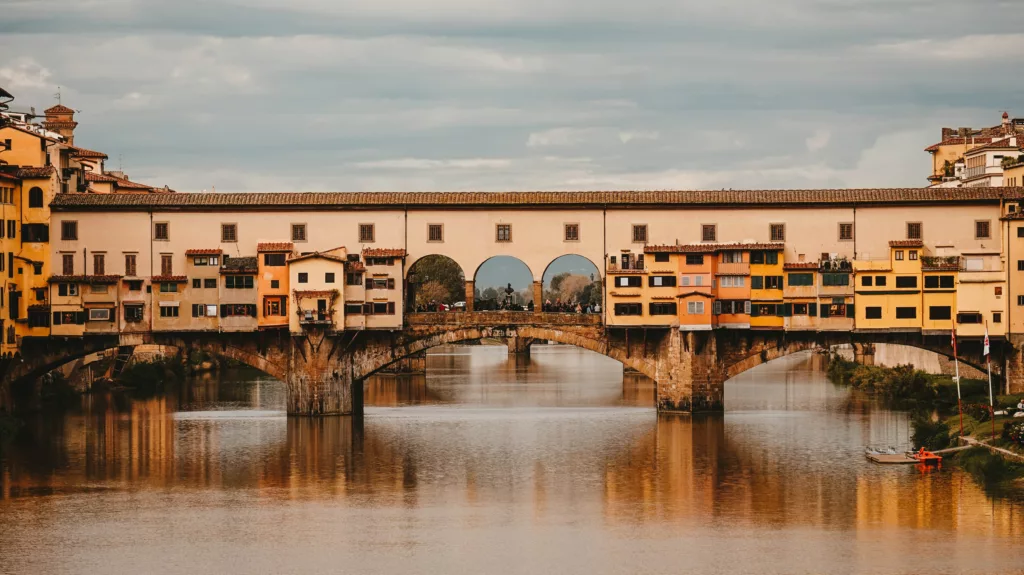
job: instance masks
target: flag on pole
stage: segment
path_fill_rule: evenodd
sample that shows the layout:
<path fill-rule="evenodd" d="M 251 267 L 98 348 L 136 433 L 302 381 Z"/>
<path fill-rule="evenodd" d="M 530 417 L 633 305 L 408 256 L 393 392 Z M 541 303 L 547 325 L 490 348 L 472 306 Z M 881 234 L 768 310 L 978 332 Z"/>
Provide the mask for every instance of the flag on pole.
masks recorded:
<path fill-rule="evenodd" d="M 990 345 L 989 336 L 987 328 L 987 323 L 986 321 L 985 329 L 985 333 L 983 347 L 983 354 L 987 362 L 990 354 Z"/>
<path fill-rule="evenodd" d="M 951 339 L 954 358 L 956 358 L 958 354 L 957 351 L 956 330 L 954 326 L 951 330 Z"/>

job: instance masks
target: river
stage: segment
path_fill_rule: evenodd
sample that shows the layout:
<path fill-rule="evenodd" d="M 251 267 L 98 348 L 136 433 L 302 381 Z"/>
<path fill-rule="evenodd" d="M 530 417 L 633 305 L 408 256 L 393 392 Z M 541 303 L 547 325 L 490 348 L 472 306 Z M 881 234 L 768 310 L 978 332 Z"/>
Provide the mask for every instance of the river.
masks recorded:
<path fill-rule="evenodd" d="M 80 410 L 34 417 L 0 460 L 0 573 L 567 573 L 1011 573 L 1024 571 L 1024 500 L 1014 495 L 989 495 L 964 473 L 949 468 L 933 473 L 868 464 L 862 454 L 865 444 L 907 446 L 908 417 L 826 381 L 819 356 L 797 355 L 766 364 L 727 382 L 725 416 L 657 416 L 652 382 L 641 376 L 624 375 L 618 362 L 568 346 L 534 346 L 530 360 L 508 359 L 503 346 L 443 347 L 428 356 L 428 376 L 382 376 L 367 382 L 365 418 L 285 418 L 284 385 L 253 371 L 235 371 L 198 379 L 166 396 L 143 401 L 100 395 L 85 396 Z"/>

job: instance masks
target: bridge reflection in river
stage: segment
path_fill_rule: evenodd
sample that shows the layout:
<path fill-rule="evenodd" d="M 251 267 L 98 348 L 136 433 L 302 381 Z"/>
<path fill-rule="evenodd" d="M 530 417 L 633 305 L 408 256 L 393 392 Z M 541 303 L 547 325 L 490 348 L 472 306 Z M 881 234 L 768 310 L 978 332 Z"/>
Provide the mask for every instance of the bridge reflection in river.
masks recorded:
<path fill-rule="evenodd" d="M 613 360 L 564 346 L 539 346 L 528 363 L 506 360 L 504 347 L 448 347 L 429 357 L 428 377 L 377 377 L 366 385 L 366 418 L 285 418 L 282 384 L 248 373 L 206 378 L 176 395 L 137 402 L 96 396 L 65 417 L 38 417 L 0 465 L 0 549 L 14 572 L 124 571 L 159 562 L 170 572 L 208 570 L 317 571 L 343 565 L 360 572 L 389 572 L 414 563 L 421 572 L 545 571 L 544 565 L 569 564 L 559 572 L 635 572 L 640 562 L 654 570 L 744 571 L 785 564 L 795 571 L 879 571 L 945 571 L 976 566 L 977 545 L 985 547 L 988 572 L 1006 571 L 1021 565 L 1022 502 L 989 496 L 968 477 L 951 471 L 930 475 L 865 465 L 859 451 L 865 443 L 896 442 L 906 437 L 906 418 L 827 383 L 812 358 L 786 358 L 751 371 L 726 384 L 729 411 L 723 416 L 656 416 L 651 382 L 637 375 L 624 378 Z"/>

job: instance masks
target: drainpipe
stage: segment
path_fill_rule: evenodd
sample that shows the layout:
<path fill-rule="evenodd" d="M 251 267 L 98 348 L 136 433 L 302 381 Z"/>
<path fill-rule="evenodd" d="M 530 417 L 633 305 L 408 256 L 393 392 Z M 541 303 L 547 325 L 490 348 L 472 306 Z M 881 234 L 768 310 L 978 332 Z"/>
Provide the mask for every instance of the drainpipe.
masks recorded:
<path fill-rule="evenodd" d="M 854 231 L 853 259 L 850 263 L 851 267 L 850 274 L 850 280 L 854 295 L 854 304 L 855 310 L 853 320 L 853 330 L 857 330 L 856 321 L 856 310 L 858 307 L 855 294 L 857 285 L 856 284 L 856 277 L 854 267 L 854 262 L 857 258 L 857 245 L 858 229 L 856 217 L 856 204 L 854 204 L 852 208 L 853 215 Z"/>
<path fill-rule="evenodd" d="M 1006 261 L 1005 266 L 1007 282 L 1006 297 L 1007 305 L 1006 316 L 1008 328 L 1007 329 L 1007 341 L 1010 345 L 1013 353 L 1016 351 L 1013 347 L 1012 333 L 1013 327 L 1013 319 L 1012 310 L 1015 306 L 1015 302 L 1013 298 L 1012 279 L 1013 270 L 1012 265 L 1013 261 L 1012 257 L 1011 220 L 1005 220 L 1005 229 L 1004 234 L 1006 250 Z M 1008 361 L 1004 356 L 1003 364 L 1004 388 L 1004 394 L 1009 395 L 1009 392 Z M 1004 213 L 1004 203 L 1002 199 L 1000 201 L 1000 216 Z"/>
<path fill-rule="evenodd" d="M 149 210 L 150 232 L 150 277 L 149 292 L 150 314 L 149 325 L 151 337 L 154 329 L 154 314 L 155 316 L 154 302 L 155 294 L 153 293 L 154 287 L 152 280 L 154 269 L 154 248 L 153 244 L 154 240 L 153 235 L 153 212 Z M 218 287 L 220 283 L 218 278 Z"/>

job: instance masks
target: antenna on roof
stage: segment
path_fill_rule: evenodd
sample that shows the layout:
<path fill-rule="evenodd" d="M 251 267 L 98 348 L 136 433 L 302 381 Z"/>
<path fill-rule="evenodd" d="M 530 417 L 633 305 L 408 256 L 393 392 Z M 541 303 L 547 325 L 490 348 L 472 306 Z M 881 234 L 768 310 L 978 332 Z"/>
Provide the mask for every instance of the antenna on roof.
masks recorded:
<path fill-rule="evenodd" d="M 61 88 L 58 84 L 56 93 L 54 96 L 57 101 L 59 106 L 61 103 L 61 95 L 60 88 Z"/>

